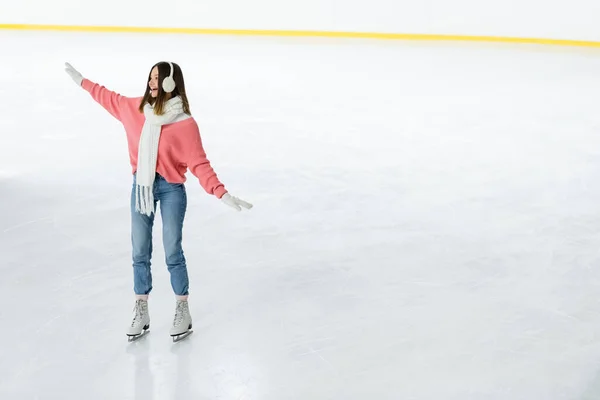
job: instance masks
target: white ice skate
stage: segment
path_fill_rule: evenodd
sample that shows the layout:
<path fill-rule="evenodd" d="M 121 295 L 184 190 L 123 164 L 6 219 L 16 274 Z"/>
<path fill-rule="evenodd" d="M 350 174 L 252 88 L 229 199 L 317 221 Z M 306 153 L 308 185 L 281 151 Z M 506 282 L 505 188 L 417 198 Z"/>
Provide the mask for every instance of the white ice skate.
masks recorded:
<path fill-rule="evenodd" d="M 172 327 L 171 326 L 170 334 L 172 337 L 174 342 L 180 341 L 188 336 L 192 333 L 192 320 L 189 311 L 189 306 L 187 301 L 177 300 L 175 314 Z"/>
<path fill-rule="evenodd" d="M 149 330 L 150 320 L 148 309 L 148 304 L 147 300 L 141 299 L 137 299 L 135 304 L 134 313 L 135 313 L 131 324 L 128 328 L 127 334 L 129 342 L 135 341 L 146 334 Z"/>

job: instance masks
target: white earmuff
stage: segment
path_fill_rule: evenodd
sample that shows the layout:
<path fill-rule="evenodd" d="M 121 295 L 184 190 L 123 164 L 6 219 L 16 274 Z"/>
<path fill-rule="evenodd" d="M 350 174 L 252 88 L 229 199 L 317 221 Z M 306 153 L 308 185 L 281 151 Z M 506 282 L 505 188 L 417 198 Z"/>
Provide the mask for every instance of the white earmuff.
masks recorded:
<path fill-rule="evenodd" d="M 173 66 L 171 62 L 169 62 L 170 68 L 170 75 L 164 78 L 162 85 L 163 90 L 167 93 L 172 93 L 176 86 L 176 84 L 173 78 L 174 70 Z"/>

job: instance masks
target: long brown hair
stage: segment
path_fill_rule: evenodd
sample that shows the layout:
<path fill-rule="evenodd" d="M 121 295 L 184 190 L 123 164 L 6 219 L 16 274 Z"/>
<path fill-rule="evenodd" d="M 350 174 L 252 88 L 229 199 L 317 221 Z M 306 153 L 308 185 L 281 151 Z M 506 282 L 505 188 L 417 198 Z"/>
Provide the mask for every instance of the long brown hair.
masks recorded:
<path fill-rule="evenodd" d="M 152 66 L 148 75 L 145 92 L 138 109 L 142 114 L 145 105 L 147 103 L 154 106 L 154 113 L 158 115 L 162 115 L 165 102 L 170 98 L 168 93 L 164 92 L 162 85 L 164 79 L 169 76 L 171 72 L 171 68 L 168 62 L 161 61 Z M 179 65 L 173 62 L 173 78 L 176 84 L 174 91 L 170 93 L 171 97 L 180 96 L 183 103 L 183 109 L 186 114 L 191 114 L 188 100 L 186 95 L 185 84 L 182 71 Z M 151 78 L 151 74 L 154 67 L 158 67 L 158 93 L 156 98 L 152 97 L 148 83 Z"/>

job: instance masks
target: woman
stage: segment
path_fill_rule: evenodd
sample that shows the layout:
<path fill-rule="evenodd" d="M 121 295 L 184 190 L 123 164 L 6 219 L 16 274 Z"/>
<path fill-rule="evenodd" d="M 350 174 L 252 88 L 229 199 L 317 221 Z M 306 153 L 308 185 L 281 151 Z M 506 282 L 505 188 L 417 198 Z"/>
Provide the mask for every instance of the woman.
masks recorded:
<path fill-rule="evenodd" d="M 133 184 L 131 194 L 131 231 L 135 302 L 135 314 L 127 332 L 130 341 L 136 339 L 149 329 L 148 296 L 152 289 L 151 261 L 152 247 L 152 230 L 156 206 L 159 201 L 163 227 L 163 242 L 171 284 L 176 297 L 175 315 L 170 333 L 174 341 L 191 333 L 192 323 L 187 300 L 189 284 L 185 257 L 182 248 L 182 230 L 187 203 L 184 175 L 188 168 L 195 175 L 206 192 L 219 198 L 226 204 L 239 211 L 243 208 L 250 209 L 252 205 L 229 194 L 213 170 L 203 148 L 197 123 L 191 115 L 182 72 L 177 63 L 159 62 L 151 68 L 143 97 L 132 98 L 123 96 L 85 78 L 67 62 L 65 70 L 76 83 L 90 94 L 92 98 L 123 124 L 126 133 L 133 176 Z"/>

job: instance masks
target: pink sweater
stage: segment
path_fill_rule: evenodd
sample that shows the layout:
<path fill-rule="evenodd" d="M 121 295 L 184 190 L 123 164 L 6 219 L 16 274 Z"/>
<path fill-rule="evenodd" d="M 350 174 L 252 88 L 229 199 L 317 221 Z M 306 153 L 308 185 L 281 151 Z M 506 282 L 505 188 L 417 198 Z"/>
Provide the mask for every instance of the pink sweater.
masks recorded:
<path fill-rule="evenodd" d="M 186 179 L 185 174 L 188 168 L 198 179 L 201 185 L 206 192 L 220 198 L 227 192 L 224 186 L 219 180 L 210 163 L 203 148 L 197 123 L 192 117 L 184 120 L 163 126 L 161 133 L 158 151 L 156 171 L 170 183 L 184 183 Z M 109 113 L 123 124 L 127 137 L 132 174 L 137 170 L 137 159 L 139 142 L 145 117 L 138 109 L 142 97 L 133 98 L 123 96 L 85 78 L 82 82 L 82 87 L 89 92 L 93 99 L 106 109 Z"/>

